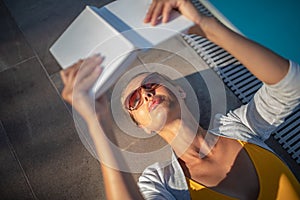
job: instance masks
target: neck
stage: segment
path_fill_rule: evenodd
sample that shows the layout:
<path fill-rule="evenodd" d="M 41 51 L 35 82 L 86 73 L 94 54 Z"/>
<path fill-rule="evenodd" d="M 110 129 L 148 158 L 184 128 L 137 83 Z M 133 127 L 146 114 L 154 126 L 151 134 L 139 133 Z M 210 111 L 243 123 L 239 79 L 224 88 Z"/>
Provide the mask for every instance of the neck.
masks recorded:
<path fill-rule="evenodd" d="M 202 128 L 194 118 L 191 114 L 189 114 L 181 119 L 177 119 L 173 121 L 166 126 L 159 133 L 167 143 L 171 145 L 172 148 L 178 157 L 180 157 L 183 161 L 188 162 L 194 160 L 196 158 L 201 159 L 209 157 L 213 153 L 213 149 L 217 141 L 218 137 L 211 134 L 207 134 L 207 131 Z"/>

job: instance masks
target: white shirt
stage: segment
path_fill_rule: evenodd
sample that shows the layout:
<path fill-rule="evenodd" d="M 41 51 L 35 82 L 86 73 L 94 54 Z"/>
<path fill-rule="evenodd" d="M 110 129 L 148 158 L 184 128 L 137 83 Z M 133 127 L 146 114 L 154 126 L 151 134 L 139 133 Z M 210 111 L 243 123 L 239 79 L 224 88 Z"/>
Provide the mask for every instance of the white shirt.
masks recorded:
<path fill-rule="evenodd" d="M 252 100 L 247 104 L 230 112 L 226 115 L 216 115 L 213 129 L 209 130 L 210 133 L 220 136 L 249 142 L 255 144 L 272 151 L 264 142 L 270 135 L 299 104 L 300 98 L 300 66 L 290 60 L 290 65 L 288 73 L 281 81 L 273 85 L 264 84 L 257 92 Z M 179 164 L 176 156 L 173 152 L 172 163 L 166 166 L 164 163 L 156 163 L 146 168 L 139 179 L 138 184 L 139 188 L 145 199 L 190 199 L 190 196 L 184 173 Z"/>

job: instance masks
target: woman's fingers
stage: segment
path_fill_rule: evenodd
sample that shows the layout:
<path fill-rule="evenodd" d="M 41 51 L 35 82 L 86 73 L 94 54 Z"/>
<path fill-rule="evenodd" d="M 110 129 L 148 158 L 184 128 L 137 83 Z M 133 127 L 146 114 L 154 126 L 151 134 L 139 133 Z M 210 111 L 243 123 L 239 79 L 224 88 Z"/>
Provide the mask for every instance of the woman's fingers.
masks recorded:
<path fill-rule="evenodd" d="M 100 65 L 97 65 L 93 70 L 92 72 L 91 70 L 91 74 L 83 79 L 80 84 L 80 89 L 84 91 L 87 91 L 94 85 L 102 71 L 102 67 L 101 69 Z"/>
<path fill-rule="evenodd" d="M 61 77 L 64 84 L 64 88 L 62 92 L 62 96 L 67 102 L 72 103 L 72 99 L 74 94 L 75 80 L 76 82 L 76 89 L 75 93 L 86 93 L 92 86 L 101 72 L 100 65 L 102 61 L 102 58 L 98 55 L 96 55 L 91 57 L 84 60 L 81 60 L 76 63 L 67 69 L 60 72 Z"/>
<path fill-rule="evenodd" d="M 64 100 L 71 104 L 72 104 L 72 95 L 73 87 L 69 86 L 70 85 L 65 85 L 65 86 L 62 91 L 62 96 Z"/>
<path fill-rule="evenodd" d="M 163 17 L 162 21 L 163 23 L 167 23 L 169 19 L 170 14 L 173 8 L 172 7 L 170 4 L 165 4 L 163 10 Z"/>
<path fill-rule="evenodd" d="M 66 75 L 65 71 L 61 70 L 60 73 L 61 78 L 64 85 L 66 84 Z"/>
<path fill-rule="evenodd" d="M 176 9 L 180 11 L 182 15 L 183 15 L 194 22 L 194 23 L 199 24 L 203 16 L 199 13 L 192 3 L 188 0 L 153 0 L 153 1 L 148 11 L 144 20 L 145 24 L 151 22 L 151 25 L 156 25 L 158 21 L 162 18 L 162 22 L 165 23 L 169 21 L 170 15 L 172 11 L 172 9 Z"/>
<path fill-rule="evenodd" d="M 87 59 L 83 62 L 82 66 L 79 71 L 77 77 L 77 82 L 80 82 L 92 73 L 92 72 L 97 66 L 99 67 L 102 61 L 102 57 L 99 56 L 101 55 L 96 55 Z"/>
<path fill-rule="evenodd" d="M 156 3 L 157 2 L 153 1 L 148 10 L 146 15 L 144 19 L 144 23 L 147 23 L 151 22 L 152 15 L 155 8 Z"/>
<path fill-rule="evenodd" d="M 67 102 L 71 104 L 72 102 L 72 95 L 73 89 L 75 82 L 75 78 L 78 71 L 81 65 L 82 61 L 81 59 L 80 61 L 79 61 L 67 69 L 60 72 L 61 77 L 64 84 L 64 87 L 62 92 L 62 96 Z"/>
<path fill-rule="evenodd" d="M 145 17 L 144 22 L 147 23 L 151 22 L 151 25 L 155 26 L 158 22 L 161 18 L 163 23 L 169 22 L 168 21 L 170 17 L 170 14 L 173 8 L 177 8 L 175 3 L 174 1 L 166 0 L 153 0 L 152 4 L 151 4 Z"/>
<path fill-rule="evenodd" d="M 157 3 L 153 11 L 151 19 L 151 25 L 154 25 L 152 26 L 156 25 L 159 20 L 161 16 L 164 5 L 164 4 L 160 2 L 158 3 Z"/>
<path fill-rule="evenodd" d="M 70 67 L 64 70 L 60 71 L 61 78 L 64 84 L 65 85 L 66 85 L 71 75 L 72 76 L 77 75 L 75 74 L 79 71 L 78 70 L 80 67 L 83 61 L 84 60 L 80 60 L 74 64 Z"/>
<path fill-rule="evenodd" d="M 160 0 L 153 0 L 152 4 L 150 6 L 146 15 L 144 19 L 144 22 L 147 23 L 151 22 L 151 25 L 155 26 L 160 19 L 161 19 L 162 15 L 163 14 L 164 22 L 168 22 L 167 21 L 169 17 L 169 14 L 172 9 L 172 8 L 169 3 L 166 2 L 168 1 Z M 164 12 L 164 15 L 163 13 Z"/>
<path fill-rule="evenodd" d="M 98 55 L 96 55 L 76 63 L 66 70 L 60 72 L 62 79 L 64 83 L 64 87 L 62 92 L 62 96 L 65 101 L 69 103 L 86 119 L 93 115 L 94 110 L 92 106 L 93 99 L 89 96 L 89 92 L 93 85 L 96 81 L 102 71 L 100 65 L 103 59 Z"/>

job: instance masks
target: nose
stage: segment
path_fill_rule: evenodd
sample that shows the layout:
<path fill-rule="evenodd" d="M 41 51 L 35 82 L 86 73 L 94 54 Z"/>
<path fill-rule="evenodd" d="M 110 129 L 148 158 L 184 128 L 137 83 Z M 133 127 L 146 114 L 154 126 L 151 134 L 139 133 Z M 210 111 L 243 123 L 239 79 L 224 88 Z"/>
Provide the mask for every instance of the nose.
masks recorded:
<path fill-rule="evenodd" d="M 145 101 L 149 101 L 154 95 L 153 91 L 148 91 L 142 90 L 142 96 Z"/>

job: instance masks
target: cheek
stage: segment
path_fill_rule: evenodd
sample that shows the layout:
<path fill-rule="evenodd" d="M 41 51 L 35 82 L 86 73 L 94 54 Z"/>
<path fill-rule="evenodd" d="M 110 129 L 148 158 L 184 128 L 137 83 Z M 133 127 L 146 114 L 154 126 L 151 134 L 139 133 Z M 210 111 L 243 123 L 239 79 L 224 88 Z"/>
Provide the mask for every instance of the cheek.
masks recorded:
<path fill-rule="evenodd" d="M 159 131 L 165 126 L 168 116 L 168 107 L 163 105 L 161 105 L 156 108 L 156 109 L 149 113 L 148 111 L 141 109 L 140 109 L 134 113 L 134 117 L 138 124 L 143 126 L 144 130 L 146 130 L 146 132 L 151 131 Z"/>
<path fill-rule="evenodd" d="M 147 111 L 143 109 L 139 109 L 135 112 L 134 116 L 135 120 L 141 125 L 145 126 L 149 124 L 150 122 L 151 124 L 151 117 L 148 111 Z"/>

